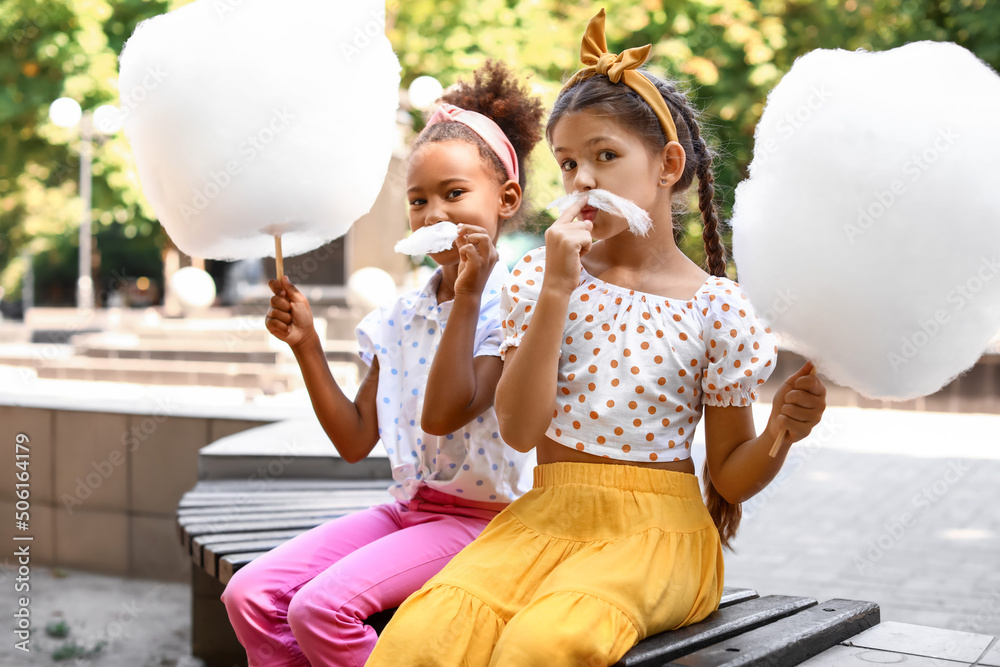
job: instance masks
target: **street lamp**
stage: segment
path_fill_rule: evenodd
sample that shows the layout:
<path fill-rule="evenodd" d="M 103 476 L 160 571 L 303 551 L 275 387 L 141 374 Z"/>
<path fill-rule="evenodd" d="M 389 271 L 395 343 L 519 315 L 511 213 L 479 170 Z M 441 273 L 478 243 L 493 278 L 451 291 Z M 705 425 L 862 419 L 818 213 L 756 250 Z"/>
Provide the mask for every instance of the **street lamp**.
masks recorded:
<path fill-rule="evenodd" d="M 443 93 L 443 88 L 439 81 L 432 76 L 424 75 L 416 78 L 408 87 L 408 96 L 411 106 L 416 109 L 422 111 L 429 108 L 440 98 Z"/>
<path fill-rule="evenodd" d="M 92 244 L 91 221 L 91 166 L 93 154 L 93 140 L 104 135 L 110 135 L 120 129 L 122 121 L 121 111 L 112 105 L 102 105 L 93 112 L 83 112 L 79 104 L 71 98 L 64 97 L 56 100 L 50 105 L 49 112 L 50 120 L 58 126 L 70 129 L 79 125 L 81 142 L 80 151 L 80 194 L 83 205 L 79 235 L 79 274 L 77 286 L 77 307 L 81 309 L 93 309 L 95 304 L 91 262 Z"/>

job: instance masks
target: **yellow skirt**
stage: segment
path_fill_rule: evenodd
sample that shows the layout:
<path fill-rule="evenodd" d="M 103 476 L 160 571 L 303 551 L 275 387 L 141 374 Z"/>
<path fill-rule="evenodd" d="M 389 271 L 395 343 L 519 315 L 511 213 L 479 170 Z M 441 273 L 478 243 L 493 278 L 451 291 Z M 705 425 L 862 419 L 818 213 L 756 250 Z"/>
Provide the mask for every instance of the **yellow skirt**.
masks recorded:
<path fill-rule="evenodd" d="M 700 495 L 697 479 L 691 474 L 625 465 L 563 462 L 537 466 L 534 488 L 493 519 L 480 536 L 402 605 L 382 635 L 367 665 L 526 667 L 532 665 L 610 665 L 645 636 L 697 622 L 719 607 L 725 569 L 718 533 Z"/>

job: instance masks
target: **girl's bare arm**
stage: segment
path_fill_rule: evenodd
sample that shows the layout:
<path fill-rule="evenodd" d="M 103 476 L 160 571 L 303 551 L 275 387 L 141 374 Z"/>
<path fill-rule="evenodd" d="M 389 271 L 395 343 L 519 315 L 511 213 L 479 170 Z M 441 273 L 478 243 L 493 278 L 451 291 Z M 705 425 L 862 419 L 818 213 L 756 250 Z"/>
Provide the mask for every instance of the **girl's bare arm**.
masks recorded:
<path fill-rule="evenodd" d="M 305 296 L 284 276 L 281 281 L 271 280 L 269 285 L 274 293 L 266 320 L 266 326 L 273 335 L 289 344 L 301 370 L 315 413 L 328 436 L 342 458 L 351 463 L 362 460 L 371 452 L 378 440 L 378 431 L 376 402 L 379 367 L 376 356 L 353 401 L 346 396 L 334 380 L 321 342 L 313 326 L 311 310 Z"/>
<path fill-rule="evenodd" d="M 788 378 L 776 394 L 772 404 L 772 412 L 765 430 L 756 436 L 751 407 L 725 407 L 705 406 L 706 455 L 712 482 L 723 498 L 734 504 L 744 502 L 765 488 L 781 469 L 791 444 L 805 438 L 820 419 L 825 408 L 825 388 L 819 378 L 809 374 L 812 365 L 808 363 Z M 768 453 L 783 430 L 787 430 L 788 434 L 777 456 L 772 458 Z"/>

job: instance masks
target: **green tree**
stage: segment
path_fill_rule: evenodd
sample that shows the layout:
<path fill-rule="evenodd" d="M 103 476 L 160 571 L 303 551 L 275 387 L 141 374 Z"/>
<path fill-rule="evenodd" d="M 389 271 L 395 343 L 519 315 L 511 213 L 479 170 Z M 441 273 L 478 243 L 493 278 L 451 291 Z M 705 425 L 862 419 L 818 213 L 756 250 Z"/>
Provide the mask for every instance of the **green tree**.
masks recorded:
<path fill-rule="evenodd" d="M 25 266 L 17 258 L 23 248 L 39 256 L 39 267 L 49 264 L 43 256 L 50 251 L 71 267 L 57 275 L 70 275 L 69 286 L 75 285 L 76 258 L 62 255 L 74 243 L 82 210 L 79 198 L 79 135 L 77 130 L 58 128 L 48 120 L 48 105 L 59 96 L 73 97 L 86 111 L 117 100 L 117 59 L 122 43 L 140 20 L 166 11 L 168 3 L 143 1 L 78 3 L 61 1 L 7 0 L 0 8 L 0 29 L 5 37 L 0 44 L 0 252 L 0 286 L 16 296 Z M 93 220 L 98 243 L 111 227 L 123 227 L 118 233 L 136 236 L 139 229 L 155 241 L 161 232 L 138 187 L 127 142 L 120 133 L 95 146 L 93 166 Z M 105 253 L 97 277 L 98 290 L 121 266 L 114 253 Z"/>
<path fill-rule="evenodd" d="M 563 82 L 578 66 L 580 39 L 588 19 L 602 6 L 608 11 L 609 48 L 614 51 L 647 43 L 655 45 L 648 68 L 680 80 L 704 114 L 703 124 L 719 153 L 716 183 L 724 218 L 730 214 L 735 185 L 744 178 L 752 156 L 753 134 L 769 92 L 798 57 L 814 48 L 887 49 L 917 40 L 953 41 L 969 49 L 996 69 L 1000 69 L 1000 3 L 983 0 L 618 0 L 582 4 L 558 0 L 387 0 L 387 33 L 404 67 L 404 85 L 426 73 L 449 85 L 491 57 L 502 59 L 530 78 L 533 87 L 550 106 Z M 48 103 L 66 94 L 88 109 L 117 101 L 117 54 L 139 21 L 187 3 L 183 0 L 94 0 L 85 4 L 63 0 L 8 0 L 0 6 L 0 212 L 0 286 L 16 296 L 23 267 L 17 257 L 24 247 L 39 255 L 39 270 L 49 261 L 40 257 L 51 249 L 59 263 L 75 267 L 74 244 L 81 210 L 78 195 L 78 143 L 74 131 L 57 128 L 48 121 Z M 127 142 L 119 132 L 95 151 L 93 195 L 95 231 L 101 256 L 99 287 L 130 261 L 115 248 L 162 248 L 165 236 L 141 193 Z M 533 201 L 543 204 L 561 192 L 558 170 L 544 145 L 533 155 Z M 696 204 L 680 220 L 679 238 L 684 251 L 699 261 L 702 253 Z M 542 212 L 535 223 L 544 225 L 551 219 Z M 155 253 L 139 252 L 155 263 Z M 75 278 L 75 269 L 63 272 Z"/>

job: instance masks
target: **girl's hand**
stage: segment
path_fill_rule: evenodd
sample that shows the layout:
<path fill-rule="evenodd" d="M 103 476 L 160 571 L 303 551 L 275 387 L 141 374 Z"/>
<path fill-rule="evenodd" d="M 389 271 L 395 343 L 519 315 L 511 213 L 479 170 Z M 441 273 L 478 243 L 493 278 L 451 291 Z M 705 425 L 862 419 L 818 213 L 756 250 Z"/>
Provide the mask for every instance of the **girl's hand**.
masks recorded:
<path fill-rule="evenodd" d="M 270 280 L 268 284 L 274 295 L 270 301 L 270 307 L 265 317 L 265 324 L 268 331 L 278 339 L 288 343 L 290 347 L 295 348 L 316 336 L 311 309 L 305 296 L 292 284 L 286 275 L 279 280 Z"/>
<path fill-rule="evenodd" d="M 456 298 L 462 295 L 480 297 L 487 281 L 498 258 L 498 253 L 489 235 L 484 228 L 466 224 L 460 224 L 457 243 L 460 260 L 458 272 L 454 288 Z"/>
<path fill-rule="evenodd" d="M 789 444 L 804 439 L 819 422 L 826 406 L 826 388 L 817 376 L 810 374 L 813 368 L 813 362 L 808 362 L 786 380 L 778 390 L 773 399 L 769 426 L 774 426 L 774 431 L 779 434 L 784 430 L 788 431 L 784 442 Z"/>
<path fill-rule="evenodd" d="M 563 212 L 545 233 L 546 247 L 545 268 L 543 286 L 548 286 L 569 293 L 576 289 L 580 283 L 580 274 L 582 269 L 581 256 L 590 250 L 593 240 L 591 233 L 593 226 L 591 221 L 574 219 L 588 203 L 585 195 Z"/>

